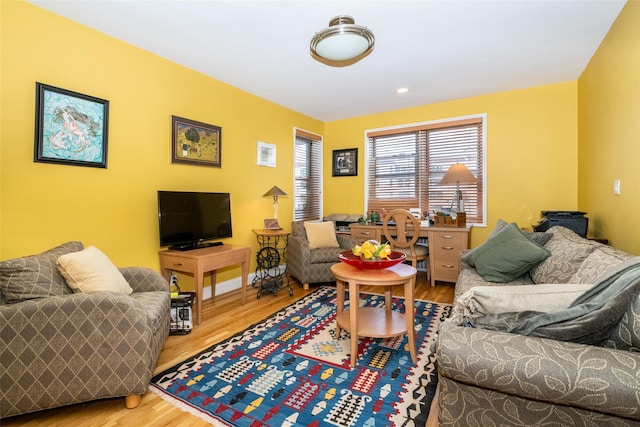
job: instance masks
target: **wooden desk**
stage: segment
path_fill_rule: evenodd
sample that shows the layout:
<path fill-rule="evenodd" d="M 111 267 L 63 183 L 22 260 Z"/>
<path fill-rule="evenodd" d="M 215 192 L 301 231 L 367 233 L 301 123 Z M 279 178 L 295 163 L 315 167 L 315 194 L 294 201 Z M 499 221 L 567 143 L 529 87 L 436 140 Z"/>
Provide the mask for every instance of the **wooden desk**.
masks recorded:
<path fill-rule="evenodd" d="M 429 267 L 431 279 L 431 286 L 435 286 L 435 281 L 456 282 L 460 269 L 460 258 L 461 252 L 469 248 L 470 228 L 438 227 L 429 226 L 420 228 L 419 235 L 428 239 L 429 253 Z M 382 242 L 384 238 L 382 229 L 382 225 L 376 225 L 350 224 L 351 236 L 360 244 L 367 240 L 372 239 Z M 395 227 L 389 227 L 391 232 L 395 231 Z"/>
<path fill-rule="evenodd" d="M 242 304 L 246 303 L 247 282 L 250 259 L 250 248 L 236 245 L 224 244 L 224 245 L 185 251 L 165 250 L 159 252 L 161 268 L 164 277 L 169 280 L 171 270 L 193 275 L 195 280 L 196 303 L 194 310 L 195 324 L 201 324 L 202 300 L 204 276 L 206 272 L 212 272 L 212 296 L 215 296 L 216 270 L 237 264 L 242 264 Z"/>
<path fill-rule="evenodd" d="M 398 264 L 390 268 L 377 270 L 362 270 L 339 261 L 330 268 L 336 280 L 337 294 L 336 338 L 338 339 L 342 329 L 346 330 L 351 332 L 350 345 L 351 349 L 350 362 L 351 369 L 355 368 L 359 336 L 381 338 L 392 337 L 407 334 L 409 348 L 412 360 L 415 364 L 417 360 L 415 341 L 414 318 L 414 292 L 417 270 L 408 264 Z M 385 307 L 359 307 L 359 285 L 385 286 Z M 392 310 L 391 287 L 395 285 L 404 285 L 405 314 Z M 345 283 L 349 290 L 349 309 L 344 311 L 344 305 Z"/>

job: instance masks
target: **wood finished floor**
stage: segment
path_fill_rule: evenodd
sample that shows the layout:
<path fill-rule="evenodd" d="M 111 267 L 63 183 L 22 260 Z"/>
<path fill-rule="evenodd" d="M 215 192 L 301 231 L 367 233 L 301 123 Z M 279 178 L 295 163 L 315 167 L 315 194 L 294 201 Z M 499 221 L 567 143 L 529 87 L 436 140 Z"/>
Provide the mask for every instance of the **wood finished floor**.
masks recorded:
<path fill-rule="evenodd" d="M 241 304 L 240 290 L 234 291 L 203 301 L 202 324 L 194 328 L 190 334 L 183 336 L 169 336 L 160 355 L 154 374 L 160 372 L 263 319 L 313 291 L 317 287 L 311 286 L 311 290 L 305 291 L 295 280 L 292 284 L 294 294 L 291 298 L 285 290 L 280 291 L 277 295 L 265 294 L 257 301 L 256 290 L 250 287 L 245 306 Z M 205 426 L 209 424 L 165 401 L 148 390 L 142 397 L 140 406 L 131 410 L 124 408 L 124 398 L 116 398 L 78 404 L 0 420 L 0 425 L 4 427 L 22 426 L 26 427 L 85 426 Z M 454 285 L 449 283 L 437 283 L 435 287 L 430 287 L 423 273 L 418 275 L 418 282 L 416 286 L 416 298 L 441 303 L 452 303 L 454 294 Z M 433 405 L 426 427 L 438 427 L 436 405 Z M 363 291 L 380 292 L 380 289 L 363 287 Z M 402 295 L 402 287 L 395 287 L 394 294 Z"/>

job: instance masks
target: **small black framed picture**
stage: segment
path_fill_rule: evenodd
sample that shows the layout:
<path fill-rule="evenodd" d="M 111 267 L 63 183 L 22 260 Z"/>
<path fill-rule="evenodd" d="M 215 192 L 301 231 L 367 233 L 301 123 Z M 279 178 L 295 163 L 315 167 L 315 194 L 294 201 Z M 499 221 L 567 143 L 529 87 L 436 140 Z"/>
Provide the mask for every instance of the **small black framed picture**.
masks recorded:
<path fill-rule="evenodd" d="M 36 82 L 36 120 L 34 156 L 34 162 L 54 163 L 69 165 L 107 168 L 108 114 L 110 101 Z"/>
<path fill-rule="evenodd" d="M 332 176 L 357 176 L 358 160 L 358 149 L 356 148 L 333 150 Z"/>

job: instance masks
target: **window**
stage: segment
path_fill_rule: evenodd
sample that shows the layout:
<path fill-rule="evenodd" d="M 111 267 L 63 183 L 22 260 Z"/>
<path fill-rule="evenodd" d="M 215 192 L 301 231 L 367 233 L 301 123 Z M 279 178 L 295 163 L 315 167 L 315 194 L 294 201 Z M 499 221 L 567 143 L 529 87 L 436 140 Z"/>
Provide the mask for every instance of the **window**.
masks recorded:
<path fill-rule="evenodd" d="M 321 137 L 298 129 L 295 130 L 294 175 L 294 221 L 303 220 L 317 220 L 321 218 L 322 206 L 322 171 L 322 146 Z"/>
<path fill-rule="evenodd" d="M 438 184 L 452 163 L 464 163 L 478 181 L 473 184 L 459 184 L 463 195 L 468 223 L 483 224 L 485 219 L 484 206 L 484 152 L 485 142 L 483 126 L 485 119 L 484 115 L 475 117 L 411 125 L 389 129 L 374 130 L 367 132 L 367 211 L 390 210 L 396 208 L 419 208 L 421 212 L 431 212 L 450 206 L 456 186 Z"/>

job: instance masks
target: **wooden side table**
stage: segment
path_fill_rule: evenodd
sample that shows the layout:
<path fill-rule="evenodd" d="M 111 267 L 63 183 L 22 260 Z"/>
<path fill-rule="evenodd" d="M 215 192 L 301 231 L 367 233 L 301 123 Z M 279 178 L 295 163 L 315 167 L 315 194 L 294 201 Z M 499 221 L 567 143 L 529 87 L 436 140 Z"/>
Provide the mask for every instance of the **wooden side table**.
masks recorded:
<path fill-rule="evenodd" d="M 215 296 L 216 270 L 237 264 L 242 264 L 242 304 L 246 303 L 247 282 L 251 251 L 249 247 L 227 244 L 223 245 L 186 251 L 167 250 L 160 251 L 161 272 L 168 281 L 172 270 L 193 275 L 195 280 L 195 291 L 196 295 L 194 320 L 197 325 L 201 324 L 202 301 L 204 275 L 207 271 L 212 273 L 212 296 Z"/>
<path fill-rule="evenodd" d="M 350 363 L 351 369 L 355 368 L 359 337 L 387 338 L 407 334 L 412 362 L 417 363 L 414 323 L 414 292 L 417 270 L 411 266 L 402 263 L 386 269 L 374 270 L 362 270 L 339 261 L 330 268 L 336 280 L 337 293 L 336 340 L 339 336 L 342 329 L 350 331 L 351 335 L 350 343 L 351 351 Z M 359 291 L 360 285 L 385 286 L 385 307 L 359 307 Z M 391 287 L 397 285 L 404 285 L 405 314 L 391 310 Z M 344 311 L 344 301 L 345 285 L 349 288 L 349 309 Z"/>
<path fill-rule="evenodd" d="M 271 292 L 275 295 L 284 286 L 288 290 L 290 297 L 294 294 L 289 282 L 286 267 L 286 253 L 288 245 L 288 236 L 292 233 L 281 229 L 276 230 L 258 229 L 252 229 L 253 233 L 256 235 L 260 248 L 256 256 L 257 265 L 254 278 L 252 284 L 254 287 L 259 284 L 257 295 L 258 300 L 264 292 Z"/>

